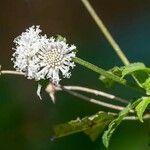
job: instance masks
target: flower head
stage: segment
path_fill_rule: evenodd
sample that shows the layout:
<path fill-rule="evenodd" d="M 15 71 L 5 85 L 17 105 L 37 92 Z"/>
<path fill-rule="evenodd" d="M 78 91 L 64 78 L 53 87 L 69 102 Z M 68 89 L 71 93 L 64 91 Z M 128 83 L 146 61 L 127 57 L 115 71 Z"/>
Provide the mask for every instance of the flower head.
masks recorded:
<path fill-rule="evenodd" d="M 35 55 L 39 49 L 41 36 L 40 35 L 41 29 L 40 31 L 39 26 L 33 26 L 31 27 L 21 34 L 21 35 L 14 39 L 14 42 L 16 46 L 15 48 L 12 48 L 16 51 L 13 53 L 13 57 L 12 60 L 14 63 L 14 69 L 15 67 L 17 71 L 23 72 L 25 73 L 27 77 L 31 79 L 33 75 L 31 75 L 37 72 L 38 66 L 35 62 L 37 61 L 37 57 L 36 59 Z"/>
<path fill-rule="evenodd" d="M 69 78 L 71 74 L 70 72 L 70 68 L 73 68 L 75 65 L 73 61 L 72 60 L 75 56 L 75 52 L 73 51 L 77 48 L 73 45 L 69 46 L 65 41 L 62 41 L 58 39 L 54 39 L 53 37 L 49 38 L 48 39 L 46 35 L 40 35 L 41 31 L 38 26 L 32 26 L 15 39 L 14 42 L 16 44 L 16 48 L 13 48 L 15 51 L 12 59 L 14 63 L 14 67 L 19 71 L 24 72 L 26 76 L 30 79 L 40 80 L 41 79 L 49 79 L 53 83 L 58 84 L 61 79 L 60 78 L 60 74 L 65 78 Z"/>

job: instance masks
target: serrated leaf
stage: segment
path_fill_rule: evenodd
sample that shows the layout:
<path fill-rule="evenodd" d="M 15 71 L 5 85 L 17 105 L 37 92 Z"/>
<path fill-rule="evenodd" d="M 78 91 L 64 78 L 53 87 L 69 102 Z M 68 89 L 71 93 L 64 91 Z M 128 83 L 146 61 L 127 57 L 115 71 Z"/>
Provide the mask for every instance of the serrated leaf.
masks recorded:
<path fill-rule="evenodd" d="M 142 119 L 143 115 L 143 114 L 150 103 L 150 97 L 142 97 L 141 100 L 141 102 L 137 105 L 135 109 L 137 113 L 137 115 L 140 121 L 143 122 L 143 117 Z"/>
<path fill-rule="evenodd" d="M 62 124 L 56 125 L 54 128 L 54 139 L 69 135 L 80 132 L 83 132 L 87 134 L 91 139 L 91 140 L 95 140 L 101 132 L 102 132 L 106 125 L 107 125 L 114 119 L 114 115 L 103 112 L 100 112 L 92 116 L 83 118 L 84 119 L 79 119 L 75 120 Z"/>
<path fill-rule="evenodd" d="M 107 149 L 109 147 L 109 143 L 112 136 L 114 132 L 118 126 L 122 121 L 124 117 L 126 117 L 132 108 L 132 105 L 130 104 L 120 112 L 118 117 L 111 122 L 108 127 L 108 130 L 105 131 L 102 137 L 103 141 L 103 143 Z"/>

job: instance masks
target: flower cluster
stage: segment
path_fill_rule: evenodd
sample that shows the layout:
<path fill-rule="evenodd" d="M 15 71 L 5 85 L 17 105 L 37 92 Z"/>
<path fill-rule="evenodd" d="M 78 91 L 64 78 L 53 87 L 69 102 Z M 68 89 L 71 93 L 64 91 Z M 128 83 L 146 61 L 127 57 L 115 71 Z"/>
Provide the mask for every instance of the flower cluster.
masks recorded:
<path fill-rule="evenodd" d="M 45 79 L 50 79 L 51 83 L 58 84 L 61 79 L 60 78 L 60 73 L 65 78 L 69 78 L 71 74 L 70 72 L 70 68 L 73 68 L 75 65 L 73 61 L 72 60 L 75 56 L 75 51 L 73 51 L 77 48 L 73 45 L 67 45 L 65 41 L 53 38 L 53 37 L 49 38 L 48 39 L 46 35 L 41 35 L 41 31 L 39 27 L 40 26 L 32 26 L 24 32 L 14 40 L 15 46 L 12 60 L 14 63 L 14 69 L 15 67 L 17 71 L 24 72 L 28 79 L 34 79 L 38 81 L 38 80 Z"/>

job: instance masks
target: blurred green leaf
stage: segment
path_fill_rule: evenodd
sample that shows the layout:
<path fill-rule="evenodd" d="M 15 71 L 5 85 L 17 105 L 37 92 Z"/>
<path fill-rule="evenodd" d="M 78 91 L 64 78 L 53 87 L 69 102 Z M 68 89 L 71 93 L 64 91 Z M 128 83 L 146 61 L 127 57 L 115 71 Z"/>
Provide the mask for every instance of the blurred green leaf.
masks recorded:
<path fill-rule="evenodd" d="M 123 77 L 130 74 L 134 73 L 136 71 L 142 70 L 146 69 L 146 66 L 142 63 L 131 63 L 133 64 L 129 64 L 127 67 L 126 65 L 122 71 L 122 77 Z"/>
<path fill-rule="evenodd" d="M 132 63 L 134 64 L 130 64 L 130 65 L 125 67 L 122 72 L 123 77 L 129 74 L 133 74 L 134 75 L 134 79 L 135 79 L 138 85 L 144 89 L 145 89 L 147 95 L 150 95 L 150 68 L 148 68 L 142 63 Z"/>
<path fill-rule="evenodd" d="M 112 87 L 115 82 L 111 79 L 106 77 L 107 76 L 100 75 L 99 80 L 101 80 L 105 85 L 105 86 L 109 88 Z M 108 72 L 121 78 L 122 76 L 122 71 L 123 67 L 119 67 L 115 66 L 115 67 L 109 70 L 108 71 Z"/>
<path fill-rule="evenodd" d="M 143 114 L 150 103 L 150 97 L 142 97 L 141 100 L 141 102 L 137 105 L 135 109 L 137 113 L 137 115 L 140 121 L 143 122 L 143 117 L 142 119 L 143 115 Z"/>
<path fill-rule="evenodd" d="M 107 149 L 109 147 L 109 143 L 112 136 L 114 132 L 120 123 L 122 122 L 123 118 L 127 116 L 129 112 L 132 108 L 132 105 L 130 104 L 120 112 L 118 117 L 111 122 L 108 127 L 108 130 L 105 131 L 102 138 L 103 139 L 103 143 Z"/>
<path fill-rule="evenodd" d="M 57 35 L 57 36 L 56 40 L 60 41 L 64 41 L 66 44 L 67 40 L 65 37 L 64 37 L 60 35 Z"/>
<path fill-rule="evenodd" d="M 143 63 L 133 63 L 129 65 L 124 67 L 123 71 L 122 72 L 122 78 L 126 76 L 127 75 L 131 75 L 132 73 L 133 77 L 138 85 L 143 88 L 147 91 L 149 88 L 147 86 L 143 86 L 143 84 L 149 77 L 150 69 L 146 67 Z"/>
<path fill-rule="evenodd" d="M 150 95 L 150 76 L 149 79 L 148 77 L 142 85 L 142 87 L 146 90 L 146 94 L 149 95 Z"/>
<path fill-rule="evenodd" d="M 119 114 L 118 117 L 111 122 L 108 127 L 108 128 L 104 133 L 102 137 L 103 141 L 103 143 L 107 149 L 109 146 L 110 140 L 113 134 L 116 129 L 120 124 L 123 120 L 125 116 L 126 117 L 127 116 L 129 112 L 137 106 L 141 101 L 141 99 L 136 100 L 134 103 L 131 104 L 130 102 Z"/>
<path fill-rule="evenodd" d="M 58 138 L 72 134 L 80 132 L 83 132 L 87 134 L 91 139 L 91 140 L 95 140 L 98 136 L 104 129 L 115 117 L 114 115 L 108 113 L 102 112 L 98 112 L 98 113 L 92 116 L 83 118 L 84 119 L 78 119 L 62 124 L 56 125 L 54 128 L 54 139 L 57 138 Z"/>
<path fill-rule="evenodd" d="M 111 68 L 113 69 L 108 70 L 109 73 L 119 77 L 121 79 L 122 79 L 126 76 L 129 75 L 133 75 L 132 77 L 134 78 L 139 87 L 143 88 L 144 89 L 145 89 L 147 95 L 150 95 L 150 68 L 148 68 L 142 63 L 133 63 L 127 66 L 117 67 Z M 109 78 L 108 78 L 105 76 L 101 75 L 99 78 L 105 85 L 107 87 L 111 87 L 114 83 L 114 81 Z M 136 88 L 136 87 L 138 88 L 136 84 L 135 86 L 135 83 L 129 83 L 127 84 L 131 85 Z"/>

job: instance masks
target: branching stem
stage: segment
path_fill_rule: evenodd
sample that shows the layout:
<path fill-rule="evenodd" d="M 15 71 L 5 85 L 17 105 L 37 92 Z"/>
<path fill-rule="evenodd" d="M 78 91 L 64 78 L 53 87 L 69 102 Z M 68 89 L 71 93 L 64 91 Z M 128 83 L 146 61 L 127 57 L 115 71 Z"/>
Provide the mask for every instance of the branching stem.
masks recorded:
<path fill-rule="evenodd" d="M 63 86 L 64 88 L 68 90 L 79 91 L 93 94 L 99 96 L 105 97 L 109 99 L 117 101 L 123 103 L 128 104 L 129 103 L 128 100 L 124 99 L 108 93 L 102 91 L 89 88 L 80 86 Z M 63 90 L 59 87 L 55 87 L 57 91 L 58 90 Z"/>

